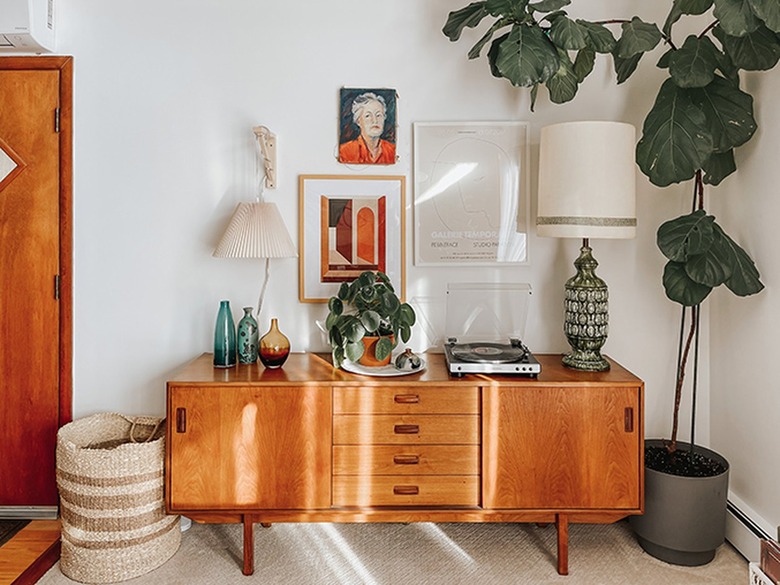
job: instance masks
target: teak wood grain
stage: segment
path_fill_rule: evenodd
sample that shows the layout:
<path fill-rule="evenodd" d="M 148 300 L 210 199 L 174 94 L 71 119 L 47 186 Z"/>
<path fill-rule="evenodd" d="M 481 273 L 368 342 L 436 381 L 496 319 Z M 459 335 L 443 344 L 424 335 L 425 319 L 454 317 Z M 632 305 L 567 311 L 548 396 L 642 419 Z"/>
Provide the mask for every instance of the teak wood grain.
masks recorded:
<path fill-rule="evenodd" d="M 333 420 L 333 436 L 334 444 L 350 444 L 354 445 L 367 444 L 479 444 L 479 415 L 334 415 Z"/>
<path fill-rule="evenodd" d="M 381 476 L 333 476 L 333 505 L 337 507 L 412 506 L 477 506 L 479 502 L 479 477 L 475 475 L 471 476 L 440 476 L 436 475 L 398 476 Z"/>
<path fill-rule="evenodd" d="M 57 428 L 71 420 L 72 412 L 72 95 L 73 58 L 69 57 L 0 57 L 0 147 L 14 162 L 15 168 L 0 181 L 0 329 L 4 346 L 0 356 L 0 376 L 3 386 L 0 413 L 1 444 L 0 455 L 0 507 L 52 507 L 58 504 L 54 457 Z M 60 131 L 55 126 L 55 113 L 59 109 Z M 55 280 L 59 279 L 59 297 L 55 290 Z"/>
<path fill-rule="evenodd" d="M 419 385 L 405 387 L 334 387 L 334 414 L 480 414 L 480 400 L 479 387 L 465 387 L 439 386 L 427 387 Z"/>
<path fill-rule="evenodd" d="M 281 522 L 521 522 L 555 523 L 558 533 L 558 572 L 568 573 L 569 524 L 611 522 L 643 511 L 643 382 L 612 360 L 610 371 L 597 373 L 570 370 L 562 366 L 558 355 L 537 355 L 543 370 L 537 379 L 494 375 L 471 375 L 451 379 L 441 354 L 426 355 L 427 370 L 397 378 L 377 378 L 350 374 L 332 367 L 328 355 L 292 354 L 281 370 L 266 370 L 258 364 L 223 370 L 213 369 L 210 355 L 202 355 L 168 381 L 167 508 L 205 522 L 243 522 L 245 529 L 244 573 L 251 573 L 255 564 L 251 524 Z"/>
<path fill-rule="evenodd" d="M 480 450 L 478 445 L 375 445 L 333 445 L 333 475 L 477 475 L 480 471 Z"/>
<path fill-rule="evenodd" d="M 207 388 L 175 387 L 169 394 L 169 412 L 177 419 L 176 411 L 185 413 L 186 425 L 180 433 L 178 423 L 169 429 L 168 469 L 170 502 L 173 509 L 195 509 L 256 508 L 289 509 L 323 508 L 330 506 L 331 406 L 329 389 L 314 386 L 290 387 L 239 387 L 220 392 Z"/>
<path fill-rule="evenodd" d="M 483 425 L 485 460 L 501 463 L 497 465 L 486 465 L 483 479 L 484 507 L 497 509 L 508 508 L 597 509 L 602 508 L 635 509 L 640 507 L 640 444 L 639 425 L 632 422 L 639 412 L 639 388 L 571 387 L 541 387 L 521 389 L 509 386 L 485 388 L 483 397 L 484 403 Z M 630 423 L 626 420 L 627 412 L 632 417 Z"/>

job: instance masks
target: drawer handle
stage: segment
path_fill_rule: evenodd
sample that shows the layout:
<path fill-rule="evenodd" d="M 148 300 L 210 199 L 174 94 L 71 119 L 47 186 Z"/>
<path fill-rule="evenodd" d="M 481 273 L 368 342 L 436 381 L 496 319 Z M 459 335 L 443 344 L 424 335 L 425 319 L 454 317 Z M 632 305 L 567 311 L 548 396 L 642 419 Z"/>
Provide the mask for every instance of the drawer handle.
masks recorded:
<path fill-rule="evenodd" d="M 625 432 L 630 433 L 634 431 L 634 416 L 633 407 L 626 407 L 624 411 L 624 426 Z"/>
<path fill-rule="evenodd" d="M 415 424 L 398 424 L 394 426 L 394 434 L 419 434 L 419 425 Z"/>
<path fill-rule="evenodd" d="M 413 394 L 404 394 L 402 395 L 395 395 L 394 398 L 395 403 L 402 404 L 415 404 L 419 403 L 420 399 L 419 400 L 419 395 Z"/>
<path fill-rule="evenodd" d="M 401 454 L 393 456 L 393 463 L 400 465 L 414 465 L 419 464 L 420 460 L 419 455 L 405 454 Z"/>
<path fill-rule="evenodd" d="M 176 408 L 176 433 L 186 433 L 186 408 Z"/>
<path fill-rule="evenodd" d="M 400 485 L 393 487 L 393 491 L 394 495 L 419 495 L 419 487 L 415 485 Z"/>

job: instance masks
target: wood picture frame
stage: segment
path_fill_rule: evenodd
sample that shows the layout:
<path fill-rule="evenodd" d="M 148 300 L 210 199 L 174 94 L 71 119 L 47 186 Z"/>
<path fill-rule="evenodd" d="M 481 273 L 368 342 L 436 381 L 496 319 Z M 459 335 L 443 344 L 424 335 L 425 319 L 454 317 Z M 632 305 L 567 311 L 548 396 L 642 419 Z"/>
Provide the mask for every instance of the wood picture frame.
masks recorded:
<path fill-rule="evenodd" d="M 405 296 L 405 176 L 300 175 L 299 180 L 299 301 L 306 303 L 323 303 L 336 294 L 342 282 L 350 282 L 365 270 L 376 270 L 387 274 L 401 299 Z"/>
<path fill-rule="evenodd" d="M 529 189 L 528 124 L 524 122 L 417 122 L 413 124 L 414 146 L 414 241 L 416 265 L 463 265 L 476 266 L 525 265 L 529 263 L 528 245 L 530 208 Z"/>

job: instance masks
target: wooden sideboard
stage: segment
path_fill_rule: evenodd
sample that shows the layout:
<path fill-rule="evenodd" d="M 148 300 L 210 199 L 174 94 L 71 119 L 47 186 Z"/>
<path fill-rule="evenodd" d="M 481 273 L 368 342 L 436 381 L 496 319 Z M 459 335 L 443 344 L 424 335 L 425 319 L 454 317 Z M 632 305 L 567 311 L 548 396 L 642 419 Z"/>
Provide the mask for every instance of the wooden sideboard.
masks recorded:
<path fill-rule="evenodd" d="M 609 523 L 643 511 L 643 382 L 612 360 L 610 372 L 592 373 L 564 368 L 560 355 L 537 355 L 543 370 L 537 379 L 496 375 L 449 376 L 442 354 L 425 354 L 426 371 L 400 377 L 366 377 L 333 368 L 326 354 L 292 354 L 282 369 L 269 370 L 258 364 L 215 370 L 210 353 L 191 361 L 167 383 L 166 507 L 169 513 L 182 514 L 202 523 L 244 523 L 244 574 L 254 571 L 253 525 L 277 522 L 528 522 L 557 525 L 558 573 L 568 574 L 568 527 L 570 523 Z"/>

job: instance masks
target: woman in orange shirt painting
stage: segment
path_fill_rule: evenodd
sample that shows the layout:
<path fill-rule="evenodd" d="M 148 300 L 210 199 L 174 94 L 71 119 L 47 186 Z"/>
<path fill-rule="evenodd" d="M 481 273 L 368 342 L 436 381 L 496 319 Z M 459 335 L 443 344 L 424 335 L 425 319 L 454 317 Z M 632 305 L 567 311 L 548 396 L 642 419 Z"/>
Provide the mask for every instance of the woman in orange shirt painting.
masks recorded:
<path fill-rule="evenodd" d="M 341 144 L 339 148 L 339 162 L 344 163 L 371 164 L 395 164 L 395 144 L 381 138 L 384 131 L 386 119 L 386 104 L 383 97 L 371 92 L 366 92 L 357 96 L 352 103 L 353 122 L 360 128 L 360 135 L 355 139 Z"/>

